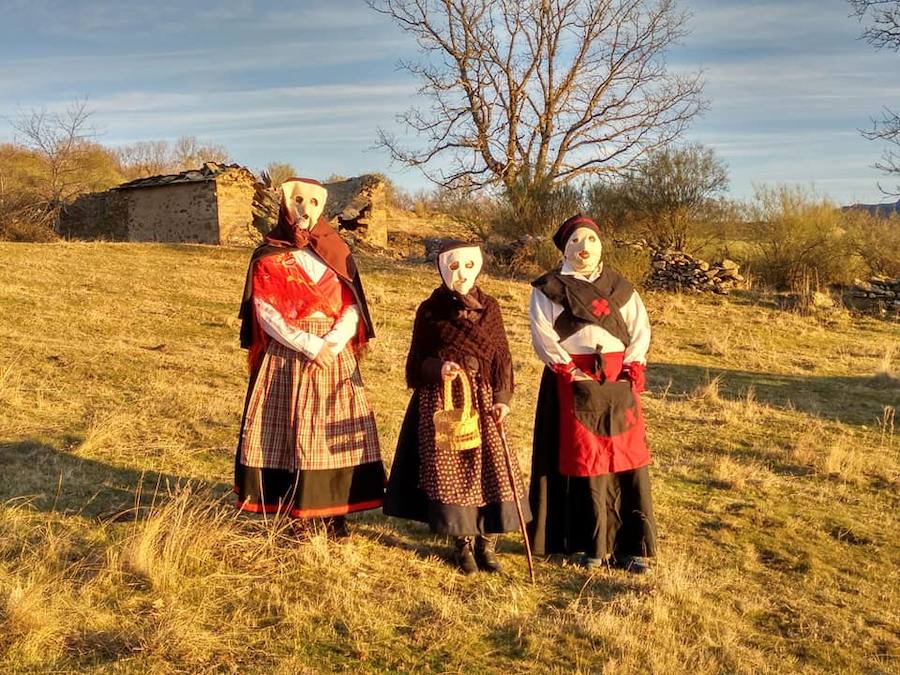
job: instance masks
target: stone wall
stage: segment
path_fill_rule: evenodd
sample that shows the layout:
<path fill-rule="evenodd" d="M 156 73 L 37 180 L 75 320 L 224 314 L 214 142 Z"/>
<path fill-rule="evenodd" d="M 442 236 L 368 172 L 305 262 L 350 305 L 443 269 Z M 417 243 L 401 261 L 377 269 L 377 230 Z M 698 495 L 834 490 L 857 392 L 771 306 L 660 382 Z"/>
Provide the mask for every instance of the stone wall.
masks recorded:
<path fill-rule="evenodd" d="M 253 182 L 245 179 L 241 174 L 224 173 L 215 179 L 218 221 L 219 239 L 218 243 L 228 245 L 257 245 L 262 239 L 262 233 L 254 226 L 253 203 L 255 190 Z"/>
<path fill-rule="evenodd" d="M 388 221 L 389 215 L 384 183 L 379 177 L 369 174 L 324 185 L 328 192 L 324 215 L 339 230 L 346 230 L 368 243 L 385 249 L 388 244 Z"/>
<path fill-rule="evenodd" d="M 79 196 L 73 203 L 66 206 L 60 216 L 60 235 L 67 238 L 84 239 L 95 239 L 111 241 L 123 241 L 128 239 L 128 200 L 119 192 L 101 192 Z"/>
<path fill-rule="evenodd" d="M 850 308 L 879 315 L 900 316 L 900 278 L 893 279 L 885 276 L 873 276 L 867 280 L 855 279 L 853 284 L 845 293 L 843 299 L 845 304 Z"/>
<path fill-rule="evenodd" d="M 745 285 L 744 277 L 739 273 L 739 264 L 727 259 L 718 264 L 711 264 L 680 251 L 656 250 L 652 256 L 650 277 L 648 281 L 648 287 L 666 290 L 709 292 L 728 294 L 732 289 Z"/>
<path fill-rule="evenodd" d="M 135 241 L 189 242 L 211 244 L 219 244 L 219 227 L 216 200 L 216 187 L 213 181 L 195 182 L 126 190 L 122 191 L 128 201 L 128 240 Z"/>

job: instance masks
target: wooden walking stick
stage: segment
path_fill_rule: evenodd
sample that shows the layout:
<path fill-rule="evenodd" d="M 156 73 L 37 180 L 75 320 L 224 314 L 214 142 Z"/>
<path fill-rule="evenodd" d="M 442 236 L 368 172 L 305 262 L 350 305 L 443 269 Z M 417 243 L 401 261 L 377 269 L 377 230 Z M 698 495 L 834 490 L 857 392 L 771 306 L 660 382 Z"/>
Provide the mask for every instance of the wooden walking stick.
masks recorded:
<path fill-rule="evenodd" d="M 507 471 L 510 481 L 524 543 L 528 565 L 531 583 L 535 584 L 535 575 L 532 554 L 524 516 L 522 511 L 516 483 L 516 478 L 514 473 L 512 460 L 503 423 L 498 418 L 497 423 L 500 434 L 506 462 Z"/>

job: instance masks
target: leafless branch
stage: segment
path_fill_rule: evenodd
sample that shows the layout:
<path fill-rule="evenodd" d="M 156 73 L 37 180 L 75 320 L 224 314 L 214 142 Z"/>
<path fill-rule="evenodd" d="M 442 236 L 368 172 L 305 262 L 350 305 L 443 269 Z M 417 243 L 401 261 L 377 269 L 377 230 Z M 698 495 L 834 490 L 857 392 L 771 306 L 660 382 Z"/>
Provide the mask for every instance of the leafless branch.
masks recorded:
<path fill-rule="evenodd" d="M 679 137 L 693 117 L 704 109 L 700 74 L 676 74 L 667 67 L 664 54 L 683 37 L 687 14 L 678 10 L 672 0 L 369 0 L 370 7 L 394 20 L 400 28 L 414 36 L 423 52 L 420 62 L 399 64 L 419 79 L 425 103 L 412 107 L 396 119 L 414 136 L 404 139 L 379 129 L 379 141 L 395 161 L 421 170 L 429 179 L 445 187 L 459 181 L 471 186 L 512 185 L 524 171 L 535 176 L 546 175 L 556 182 L 568 182 L 584 175 L 624 171 L 641 157 Z"/>
<path fill-rule="evenodd" d="M 863 29 L 862 38 L 878 49 L 888 49 L 896 51 L 900 50 L 900 0 L 848 0 L 853 10 L 853 14 L 861 21 L 869 20 L 870 24 Z"/>

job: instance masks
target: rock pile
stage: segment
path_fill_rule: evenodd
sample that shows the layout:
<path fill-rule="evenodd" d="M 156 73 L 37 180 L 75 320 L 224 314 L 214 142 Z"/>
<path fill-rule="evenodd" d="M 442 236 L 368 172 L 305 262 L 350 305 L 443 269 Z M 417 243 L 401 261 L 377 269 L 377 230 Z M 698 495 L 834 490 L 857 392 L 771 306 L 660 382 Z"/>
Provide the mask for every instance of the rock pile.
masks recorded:
<path fill-rule="evenodd" d="M 845 295 L 845 303 L 853 308 L 881 313 L 900 314 L 900 278 L 891 278 L 883 276 L 872 276 L 868 280 L 854 279 L 853 284 Z"/>
<path fill-rule="evenodd" d="M 739 272 L 739 264 L 726 258 L 720 264 L 711 264 L 680 251 L 658 250 L 652 254 L 650 276 L 648 282 L 649 287 L 657 289 L 702 292 L 710 292 L 727 295 L 731 290 L 742 286 L 746 280 Z"/>

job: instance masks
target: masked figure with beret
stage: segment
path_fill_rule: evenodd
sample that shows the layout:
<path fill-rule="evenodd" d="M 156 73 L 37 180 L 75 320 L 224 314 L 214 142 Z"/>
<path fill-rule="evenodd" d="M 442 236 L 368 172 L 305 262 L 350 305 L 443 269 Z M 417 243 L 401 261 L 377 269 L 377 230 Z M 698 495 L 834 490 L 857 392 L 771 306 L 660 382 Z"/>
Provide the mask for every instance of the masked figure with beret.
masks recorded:
<path fill-rule="evenodd" d="M 534 434 L 530 499 L 534 519 L 531 525 L 531 539 L 536 554 L 583 553 L 582 563 L 589 567 L 610 565 L 638 573 L 649 571 L 646 559 L 655 555 L 655 529 L 648 467 L 650 460 L 640 399 L 644 386 L 644 372 L 650 340 L 650 325 L 644 305 L 631 283 L 601 260 L 600 228 L 586 216 L 577 215 L 562 223 L 552 239 L 564 256 L 561 266 L 534 280 L 529 309 L 534 350 L 545 365 L 538 397 Z"/>
<path fill-rule="evenodd" d="M 315 180 L 294 177 L 283 183 L 278 224 L 251 256 L 241 309 L 241 345 L 248 350 L 250 375 L 236 457 L 235 486 L 240 510 L 261 513 L 286 512 L 298 519 L 324 519 L 329 535 L 346 536 L 345 514 L 382 506 L 385 476 L 373 412 L 367 400 L 356 357 L 374 333 L 360 278 L 349 248 L 321 216 L 328 191 Z"/>
<path fill-rule="evenodd" d="M 387 515 L 428 523 L 433 532 L 453 536 L 455 562 L 464 573 L 500 570 L 496 550 L 499 533 L 518 530 L 517 509 L 507 469 L 498 426 L 508 413 L 513 390 L 513 367 L 498 302 L 475 285 L 483 263 L 480 246 L 452 241 L 443 246 L 436 259 L 443 283 L 417 308 L 406 366 L 407 385 L 414 390 L 401 428 L 386 495 L 384 511 Z M 434 414 L 444 408 L 444 381 L 466 377 L 471 384 L 473 409 L 478 413 L 480 438 L 476 447 L 456 451 L 436 447 Z M 518 495 L 525 495 L 517 463 L 512 457 Z M 461 403 L 461 393 L 456 382 L 452 395 L 457 409 Z M 528 519 L 528 504 L 522 501 L 523 511 Z"/>

